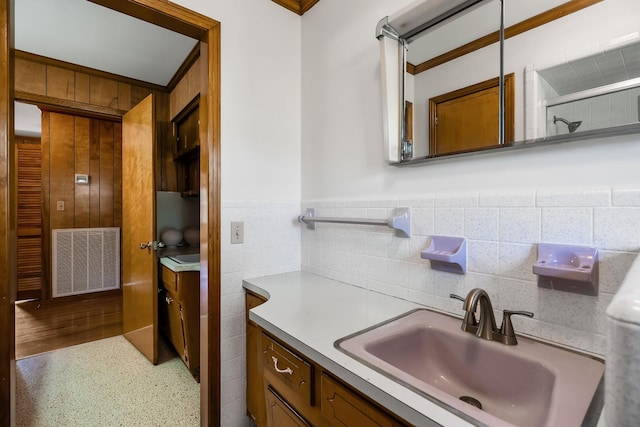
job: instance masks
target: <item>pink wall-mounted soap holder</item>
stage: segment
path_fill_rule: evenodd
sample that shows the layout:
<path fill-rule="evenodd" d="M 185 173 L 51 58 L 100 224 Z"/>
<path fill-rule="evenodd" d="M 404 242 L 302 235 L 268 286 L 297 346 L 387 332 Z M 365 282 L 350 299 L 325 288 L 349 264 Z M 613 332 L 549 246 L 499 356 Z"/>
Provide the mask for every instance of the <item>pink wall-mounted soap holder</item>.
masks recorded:
<path fill-rule="evenodd" d="M 598 259 L 598 247 L 541 243 L 538 246 L 538 258 L 533 267 L 533 273 L 538 275 L 538 283 L 539 287 L 594 296 L 598 295 L 599 282 Z"/>
<path fill-rule="evenodd" d="M 421 252 L 421 258 L 431 260 L 431 269 L 459 274 L 466 274 L 467 255 L 466 244 L 466 238 L 460 237 L 438 236 L 431 236 L 431 242 L 429 247 L 425 250 Z"/>

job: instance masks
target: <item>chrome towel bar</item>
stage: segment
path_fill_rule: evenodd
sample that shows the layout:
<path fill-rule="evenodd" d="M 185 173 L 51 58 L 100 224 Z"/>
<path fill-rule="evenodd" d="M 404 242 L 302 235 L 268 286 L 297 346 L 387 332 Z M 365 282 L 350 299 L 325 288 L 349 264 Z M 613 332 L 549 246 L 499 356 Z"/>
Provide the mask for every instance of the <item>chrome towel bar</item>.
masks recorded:
<path fill-rule="evenodd" d="M 363 225 L 388 226 L 396 231 L 396 236 L 401 237 L 411 237 L 411 213 L 410 208 L 396 208 L 395 215 L 388 219 L 351 218 L 327 217 L 316 217 L 316 208 L 311 208 L 303 215 L 298 215 L 298 222 L 306 224 L 308 229 L 316 229 L 316 223 L 337 223 Z"/>

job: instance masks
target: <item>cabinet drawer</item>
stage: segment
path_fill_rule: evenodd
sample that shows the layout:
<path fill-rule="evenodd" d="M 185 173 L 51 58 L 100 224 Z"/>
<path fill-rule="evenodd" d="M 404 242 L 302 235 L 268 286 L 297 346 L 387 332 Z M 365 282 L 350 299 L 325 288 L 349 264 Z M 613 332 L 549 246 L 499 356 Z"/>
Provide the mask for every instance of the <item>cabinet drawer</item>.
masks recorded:
<path fill-rule="evenodd" d="M 314 403 L 312 393 L 313 387 L 312 381 L 313 377 L 313 370 L 312 365 L 304 360 L 282 345 L 276 342 L 265 334 L 262 334 L 263 363 L 264 369 L 275 374 L 279 378 L 293 391 L 305 399 L 312 407 Z"/>
<path fill-rule="evenodd" d="M 269 386 L 266 393 L 267 409 L 267 427 L 311 427 L 311 425 L 270 386 Z"/>
<path fill-rule="evenodd" d="M 170 269 L 165 266 L 162 266 L 161 273 L 162 277 L 161 278 L 163 285 L 163 287 L 176 296 L 178 296 L 178 283 L 177 274 Z"/>
<path fill-rule="evenodd" d="M 332 425 L 349 427 L 352 426 L 366 426 L 399 427 L 404 425 L 391 417 L 371 403 L 340 383 L 335 380 L 324 372 L 321 377 L 321 413 Z"/>

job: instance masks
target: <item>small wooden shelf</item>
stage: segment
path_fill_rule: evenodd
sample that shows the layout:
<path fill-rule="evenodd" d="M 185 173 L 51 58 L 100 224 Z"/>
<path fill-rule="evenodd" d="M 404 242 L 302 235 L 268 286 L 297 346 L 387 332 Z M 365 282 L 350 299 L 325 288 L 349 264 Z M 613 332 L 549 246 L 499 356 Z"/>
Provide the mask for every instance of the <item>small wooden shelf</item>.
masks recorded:
<path fill-rule="evenodd" d="M 187 159 L 198 156 L 200 151 L 200 146 L 198 141 L 197 144 L 187 148 L 188 149 L 181 150 L 175 153 L 173 157 L 174 161 L 179 161 Z"/>

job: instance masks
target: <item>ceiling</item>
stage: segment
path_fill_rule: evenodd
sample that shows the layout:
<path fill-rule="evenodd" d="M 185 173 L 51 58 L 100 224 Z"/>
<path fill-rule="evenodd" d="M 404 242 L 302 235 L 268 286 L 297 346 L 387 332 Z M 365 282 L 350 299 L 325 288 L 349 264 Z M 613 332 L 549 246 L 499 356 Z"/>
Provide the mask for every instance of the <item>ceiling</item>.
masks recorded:
<path fill-rule="evenodd" d="M 14 12 L 15 22 L 15 49 L 163 86 L 168 84 L 197 42 L 196 40 L 120 13 L 85 0 L 20 0 L 15 2 Z M 19 135 L 36 136 L 40 135 L 40 111 L 36 106 L 16 103 L 15 114 L 15 130 Z"/>
<path fill-rule="evenodd" d="M 586 57 L 563 63 L 556 66 L 537 71 L 554 90 L 557 95 L 565 95 L 633 79 L 640 78 L 640 41 L 632 44 L 615 49 L 611 49 Z"/>
<path fill-rule="evenodd" d="M 196 40 L 117 12 L 85 0 L 20 0 L 15 2 L 15 48 L 24 51 L 160 85 L 166 86 L 195 45 Z"/>
<path fill-rule="evenodd" d="M 163 86 L 167 85 L 196 44 L 197 40 L 112 10 L 86 0 L 17 0 L 14 7 L 15 25 L 15 49 Z M 16 133 L 35 136 L 39 134 L 40 110 L 34 106 L 23 104 L 15 108 Z M 276 3 L 301 15 L 320 0 L 272 0 Z"/>

